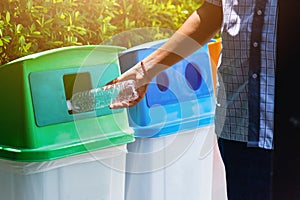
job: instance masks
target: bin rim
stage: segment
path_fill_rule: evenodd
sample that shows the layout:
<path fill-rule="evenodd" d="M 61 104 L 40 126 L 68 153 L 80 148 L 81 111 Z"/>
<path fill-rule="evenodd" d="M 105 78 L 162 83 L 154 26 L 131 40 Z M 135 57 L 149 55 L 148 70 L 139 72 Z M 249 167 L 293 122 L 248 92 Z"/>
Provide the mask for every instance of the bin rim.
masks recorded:
<path fill-rule="evenodd" d="M 47 50 L 31 54 L 18 58 L 7 63 L 1 66 L 0 67 L 0 68 L 8 65 L 20 62 L 24 62 L 24 61 L 36 59 L 40 58 L 44 56 L 48 56 L 51 54 L 61 53 L 64 52 L 72 50 L 79 50 L 77 49 L 84 50 L 103 51 L 110 52 L 114 52 L 118 53 L 127 49 L 126 47 L 110 45 L 84 45 L 80 46 L 68 46 L 57 48 Z"/>
<path fill-rule="evenodd" d="M 73 156 L 104 149 L 118 146 L 134 142 L 135 140 L 133 133 L 133 128 L 128 128 L 129 133 L 124 134 L 120 132 L 116 135 L 107 138 L 103 137 L 101 138 L 79 142 L 72 142 L 65 144 L 55 144 L 38 148 L 23 148 L 11 146 L 0 145 L 0 160 L 8 160 L 20 162 L 42 162 L 54 160 L 63 158 Z"/>
<path fill-rule="evenodd" d="M 145 43 L 135 46 L 123 51 L 122 53 L 121 51 L 121 54 L 125 53 L 124 54 L 131 52 L 134 52 L 138 50 L 145 49 L 150 49 L 155 47 L 156 45 L 161 46 L 163 42 L 165 42 L 170 38 L 166 38 L 166 39 L 157 40 Z"/>

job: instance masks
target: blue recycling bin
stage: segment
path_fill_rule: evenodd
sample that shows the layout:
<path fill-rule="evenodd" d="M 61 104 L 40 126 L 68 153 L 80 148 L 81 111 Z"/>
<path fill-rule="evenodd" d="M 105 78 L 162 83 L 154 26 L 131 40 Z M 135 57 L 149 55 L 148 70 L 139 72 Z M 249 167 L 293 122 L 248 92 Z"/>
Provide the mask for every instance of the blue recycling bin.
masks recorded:
<path fill-rule="evenodd" d="M 210 64 L 210 59 L 207 44 L 200 49 L 185 59 L 179 62 L 173 66 L 157 75 L 150 83 L 145 97 L 135 106 L 129 109 L 130 126 L 134 129 L 136 138 L 152 138 L 172 134 L 182 130 L 188 130 L 209 125 L 213 123 L 214 119 L 215 102 L 214 95 L 214 89 Z M 143 44 L 124 51 L 119 55 L 119 59 L 122 73 L 126 71 L 135 64 L 143 59 L 152 52 L 163 44 L 166 40 L 157 41 Z"/>
<path fill-rule="evenodd" d="M 145 96 L 138 104 L 128 109 L 128 114 L 129 124 L 134 130 L 135 141 L 127 146 L 128 151 L 126 159 L 125 200 L 183 200 L 181 199 L 197 200 L 202 199 L 207 200 L 212 199 L 213 171 L 213 165 L 214 119 L 215 102 L 214 89 L 208 46 L 206 45 L 200 49 L 156 76 L 150 83 Z M 119 54 L 119 60 L 122 73 L 139 62 L 166 42 L 166 39 L 147 43 L 125 50 Z"/>

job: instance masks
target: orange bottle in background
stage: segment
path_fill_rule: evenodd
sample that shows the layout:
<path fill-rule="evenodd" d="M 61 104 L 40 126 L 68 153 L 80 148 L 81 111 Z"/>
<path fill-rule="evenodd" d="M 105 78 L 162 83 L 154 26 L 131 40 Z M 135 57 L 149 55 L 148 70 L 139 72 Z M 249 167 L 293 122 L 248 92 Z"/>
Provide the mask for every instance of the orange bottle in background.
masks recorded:
<path fill-rule="evenodd" d="M 210 56 L 212 71 L 213 80 L 214 86 L 214 92 L 216 95 L 216 88 L 217 74 L 217 70 L 219 59 L 221 54 L 222 44 L 221 38 L 218 38 L 213 41 L 208 43 L 208 47 Z"/>

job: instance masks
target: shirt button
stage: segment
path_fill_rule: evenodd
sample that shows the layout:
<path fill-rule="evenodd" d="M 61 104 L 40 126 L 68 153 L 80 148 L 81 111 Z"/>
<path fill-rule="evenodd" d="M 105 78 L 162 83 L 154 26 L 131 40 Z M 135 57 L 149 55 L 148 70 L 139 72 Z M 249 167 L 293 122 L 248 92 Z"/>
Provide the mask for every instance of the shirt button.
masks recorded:
<path fill-rule="evenodd" d="M 258 10 L 257 13 L 257 15 L 260 15 L 258 16 L 262 15 L 262 10 Z"/>
<path fill-rule="evenodd" d="M 256 73 L 253 73 L 252 76 L 252 78 L 256 79 L 258 76 Z"/>
<path fill-rule="evenodd" d="M 258 42 L 253 42 L 253 47 L 258 47 Z"/>

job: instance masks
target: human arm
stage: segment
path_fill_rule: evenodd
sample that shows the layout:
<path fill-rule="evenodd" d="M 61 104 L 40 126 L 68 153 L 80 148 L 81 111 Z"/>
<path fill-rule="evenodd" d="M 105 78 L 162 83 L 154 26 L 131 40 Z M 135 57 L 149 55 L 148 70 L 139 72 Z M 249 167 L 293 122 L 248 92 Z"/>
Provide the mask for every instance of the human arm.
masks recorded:
<path fill-rule="evenodd" d="M 116 109 L 114 108 L 130 107 L 138 103 L 144 96 L 147 90 L 149 82 L 159 73 L 173 65 L 194 52 L 205 44 L 220 30 L 223 18 L 222 7 L 205 2 L 201 7 L 197 9 L 169 39 L 163 45 L 148 56 L 141 62 L 138 63 L 127 71 L 111 82 L 113 83 L 130 79 L 136 80 L 137 90 L 139 94 L 139 98 L 130 102 L 123 102 L 111 104 L 109 108 Z"/>

